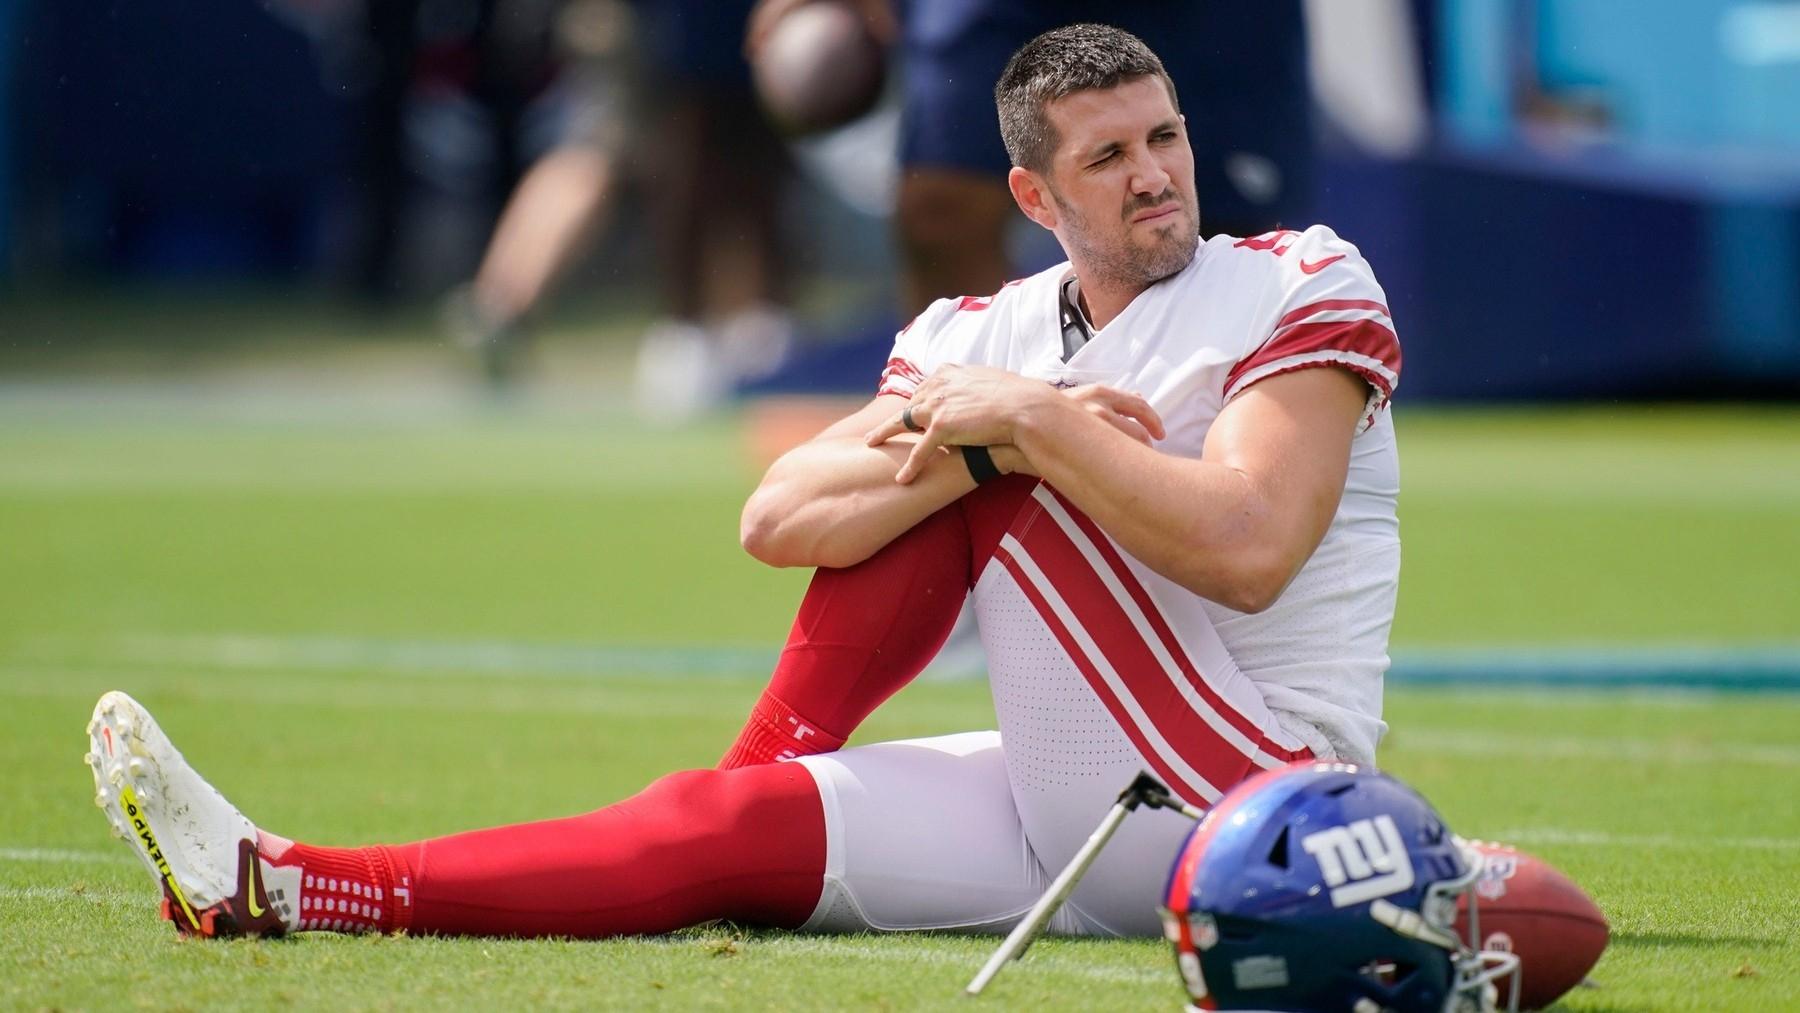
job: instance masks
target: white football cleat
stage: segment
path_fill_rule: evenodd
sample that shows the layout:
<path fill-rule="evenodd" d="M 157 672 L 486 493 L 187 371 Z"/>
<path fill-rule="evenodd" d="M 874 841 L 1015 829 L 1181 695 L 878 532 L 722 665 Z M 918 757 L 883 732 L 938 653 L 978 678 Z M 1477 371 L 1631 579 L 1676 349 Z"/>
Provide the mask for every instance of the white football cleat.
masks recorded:
<path fill-rule="evenodd" d="M 258 829 L 190 766 L 143 706 L 123 692 L 111 691 L 102 696 L 87 727 L 92 747 L 86 758 L 96 780 L 96 804 L 103 810 L 117 835 L 125 839 L 158 882 L 163 892 L 162 913 L 184 936 L 277 936 L 296 929 L 301 871 L 273 866 L 258 855 Z"/>

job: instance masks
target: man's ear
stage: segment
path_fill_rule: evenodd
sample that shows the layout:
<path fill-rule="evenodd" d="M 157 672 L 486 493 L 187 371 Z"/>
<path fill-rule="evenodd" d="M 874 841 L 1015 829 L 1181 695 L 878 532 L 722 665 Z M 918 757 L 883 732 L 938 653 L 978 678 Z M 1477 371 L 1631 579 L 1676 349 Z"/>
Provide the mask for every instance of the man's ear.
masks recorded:
<path fill-rule="evenodd" d="M 1035 172 L 1015 165 L 1009 172 L 1007 182 L 1013 197 L 1023 213 L 1035 223 L 1053 231 L 1059 222 L 1056 206 L 1050 195 L 1047 182 Z"/>

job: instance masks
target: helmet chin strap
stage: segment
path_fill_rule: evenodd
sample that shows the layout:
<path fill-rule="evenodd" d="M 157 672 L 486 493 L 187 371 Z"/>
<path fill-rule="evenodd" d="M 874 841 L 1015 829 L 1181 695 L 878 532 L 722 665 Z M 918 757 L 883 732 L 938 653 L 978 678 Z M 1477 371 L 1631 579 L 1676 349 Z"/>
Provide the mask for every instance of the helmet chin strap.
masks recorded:
<path fill-rule="evenodd" d="M 1462 942 L 1451 932 L 1429 923 L 1419 913 L 1399 907 L 1385 900 L 1377 900 L 1371 903 L 1370 914 L 1375 920 L 1401 935 L 1429 943 L 1454 952 L 1460 952 L 1463 948 Z"/>

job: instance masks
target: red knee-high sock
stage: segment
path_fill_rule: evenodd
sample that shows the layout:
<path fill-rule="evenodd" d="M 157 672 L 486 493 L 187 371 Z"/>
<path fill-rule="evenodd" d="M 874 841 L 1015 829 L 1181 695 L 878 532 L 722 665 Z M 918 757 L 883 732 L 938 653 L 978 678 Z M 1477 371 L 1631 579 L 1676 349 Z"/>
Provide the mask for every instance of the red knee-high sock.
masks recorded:
<path fill-rule="evenodd" d="M 981 487 L 929 517 L 860 564 L 842 569 L 821 568 L 816 572 L 770 682 L 720 767 L 732 768 L 836 750 L 874 709 L 913 679 L 930 662 L 949 635 L 969 589 L 1038 480 L 1024 477 L 1009 477 Z"/>
<path fill-rule="evenodd" d="M 279 867 L 302 867 L 301 929 L 401 931 L 447 935 L 566 936 L 590 937 L 663 932 L 717 918 L 796 928 L 811 915 L 822 889 L 826 844 L 823 812 L 814 780 L 800 764 L 781 764 L 726 771 L 687 771 L 661 778 L 636 796 L 582 816 L 482 830 L 404 845 L 345 849 L 293 844 L 265 834 L 264 857 Z"/>
<path fill-rule="evenodd" d="M 920 672 L 947 639 L 969 588 L 969 540 L 960 511 L 953 506 L 941 509 L 861 563 L 847 568 L 821 568 L 816 571 L 770 680 L 738 738 L 718 766 L 732 768 L 836 750 L 867 715 Z"/>

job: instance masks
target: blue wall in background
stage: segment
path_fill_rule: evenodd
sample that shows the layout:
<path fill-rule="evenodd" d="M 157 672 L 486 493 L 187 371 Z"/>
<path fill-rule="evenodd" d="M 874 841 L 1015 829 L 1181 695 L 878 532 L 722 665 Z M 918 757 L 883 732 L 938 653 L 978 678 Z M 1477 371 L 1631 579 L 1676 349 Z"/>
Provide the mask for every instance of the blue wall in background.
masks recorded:
<path fill-rule="evenodd" d="M 1722 0 L 1536 0 L 1441 0 L 1432 47 L 1440 141 L 1414 160 L 1382 163 L 1335 151 L 1325 171 L 1324 217 L 1366 249 L 1388 287 L 1407 352 L 1404 386 L 1412 397 L 1701 396 L 1752 391 L 1800 394 L 1800 3 L 1747 3 Z"/>
<path fill-rule="evenodd" d="M 1441 117 L 1451 139 L 1475 143 L 1503 140 L 1516 132 L 1511 110 L 1518 74 L 1530 73 L 1549 95 L 1579 91 L 1595 94 L 1611 111 L 1618 141 L 1647 149 L 1734 148 L 1800 155 L 1800 3 L 1758 0 L 1442 0 L 1436 47 L 1443 99 Z"/>
<path fill-rule="evenodd" d="M 313 259 L 318 206 L 343 165 L 343 111 L 323 90 L 310 41 L 253 3 L 187 0 L 93 3 L 0 1 L 17 10 L 9 53 L 20 66 L 11 136 L 22 138 L 15 161 L 20 183 L 51 206 L 59 246 L 75 266 L 154 276 L 278 274 L 305 270 Z"/>

